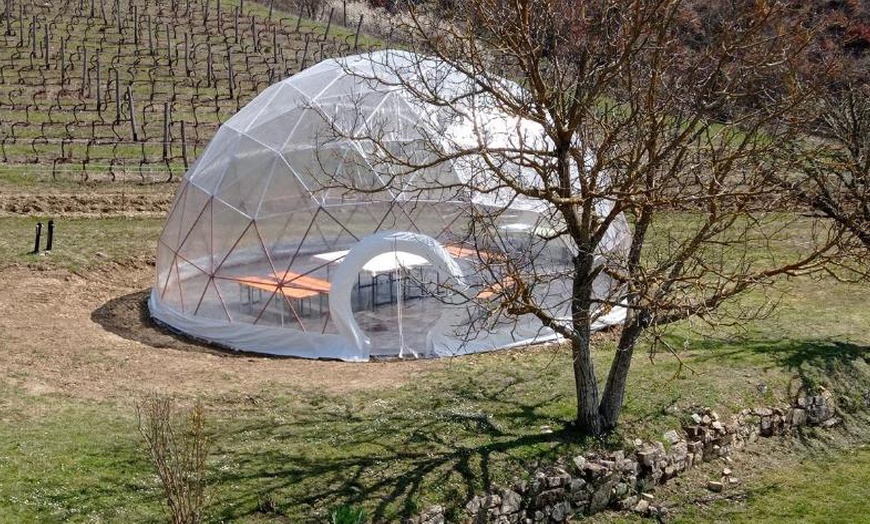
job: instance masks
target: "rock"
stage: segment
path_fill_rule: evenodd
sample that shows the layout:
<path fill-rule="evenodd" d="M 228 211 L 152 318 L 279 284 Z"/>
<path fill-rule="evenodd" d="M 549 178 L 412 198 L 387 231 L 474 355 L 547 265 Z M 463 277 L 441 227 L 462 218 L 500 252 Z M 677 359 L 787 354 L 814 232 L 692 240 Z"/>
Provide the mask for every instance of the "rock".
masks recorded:
<path fill-rule="evenodd" d="M 799 408 L 793 408 L 790 413 L 789 417 L 791 425 L 797 427 L 805 425 L 807 422 L 807 414 L 805 409 Z"/>
<path fill-rule="evenodd" d="M 653 494 L 648 492 L 645 492 L 641 495 L 643 499 L 648 501 L 651 502 L 654 500 L 654 496 Z"/>
<path fill-rule="evenodd" d="M 550 515 L 551 520 L 557 522 L 563 522 L 567 520 L 572 514 L 570 503 L 564 501 L 554 505 L 552 511 Z"/>
<path fill-rule="evenodd" d="M 626 483 L 622 482 L 618 482 L 613 489 L 613 494 L 616 499 L 621 499 L 625 497 L 629 491 L 629 487 Z"/>
<path fill-rule="evenodd" d="M 767 408 L 755 408 L 753 411 L 755 415 L 762 417 L 768 417 L 772 415 L 773 414 L 772 410 L 771 410 Z"/>
<path fill-rule="evenodd" d="M 733 477 L 729 477 L 728 481 L 730 485 L 735 485 L 740 484 L 741 480 L 738 478 Z"/>
<path fill-rule="evenodd" d="M 565 496 L 565 490 L 561 488 L 557 488 L 555 489 L 547 490 L 540 493 L 534 499 L 535 508 L 541 509 L 559 502 Z"/>
<path fill-rule="evenodd" d="M 643 499 L 637 502 L 637 503 L 633 509 L 634 512 L 644 515 L 648 512 L 650 506 L 649 501 Z"/>
<path fill-rule="evenodd" d="M 619 509 L 624 510 L 630 510 L 636 505 L 638 501 L 638 496 L 633 495 L 623 499 L 619 501 L 617 505 Z"/>
<path fill-rule="evenodd" d="M 553 488 L 563 486 L 569 483 L 571 479 L 571 475 L 563 469 L 558 467 L 554 467 L 547 471 L 546 481 L 548 487 Z"/>
<path fill-rule="evenodd" d="M 581 478 L 573 478 L 569 485 L 569 491 L 573 494 L 584 489 L 587 485 L 586 481 Z"/>
<path fill-rule="evenodd" d="M 677 431 L 672 429 L 668 431 L 664 434 L 664 438 L 673 445 L 681 441 L 682 440 L 680 436 Z"/>
<path fill-rule="evenodd" d="M 760 435 L 766 437 L 770 437 L 773 433 L 773 424 L 770 416 L 763 416 L 760 422 Z"/>
<path fill-rule="evenodd" d="M 697 425 L 702 423 L 702 419 L 701 415 L 697 414 L 698 413 L 693 413 L 691 416 L 692 419 L 695 424 Z"/>
<path fill-rule="evenodd" d="M 838 424 L 841 420 L 836 417 L 832 417 L 823 421 L 821 424 L 822 427 L 827 429 L 832 427 Z"/>
<path fill-rule="evenodd" d="M 729 476 L 732 474 L 732 470 L 731 469 L 726 467 L 727 468 L 723 468 L 722 473 L 723 476 Z"/>
<path fill-rule="evenodd" d="M 709 413 L 710 418 L 714 421 L 719 421 L 720 419 L 720 417 L 717 412 L 711 410 Z"/>
<path fill-rule="evenodd" d="M 611 492 L 616 483 L 616 479 L 611 479 L 598 487 L 593 494 L 589 502 L 589 507 L 588 512 L 591 514 L 596 513 L 608 507 L 610 503 Z"/>
<path fill-rule="evenodd" d="M 419 524 L 444 524 L 445 522 L 444 507 L 440 505 L 435 505 L 419 516 Z"/>
<path fill-rule="evenodd" d="M 501 491 L 501 504 L 499 509 L 501 514 L 509 514 L 518 512 L 522 507 L 522 495 L 512 490 L 506 489 Z"/>
<path fill-rule="evenodd" d="M 598 478 L 602 476 L 608 472 L 607 468 L 597 463 L 593 462 L 589 462 L 584 466 L 584 470 L 586 474 L 589 479 L 594 479 Z"/>
<path fill-rule="evenodd" d="M 722 492 L 724 488 L 724 486 L 722 482 L 716 481 L 709 481 L 707 484 L 707 489 L 714 492 Z"/>
<path fill-rule="evenodd" d="M 480 510 L 482 497 L 476 496 L 471 499 L 465 506 L 466 512 L 471 515 L 476 515 Z"/>
<path fill-rule="evenodd" d="M 582 472 L 587 462 L 586 458 L 582 455 L 578 455 L 573 458 L 573 462 L 578 471 Z"/>
<path fill-rule="evenodd" d="M 639 466 L 637 460 L 630 458 L 628 458 L 623 460 L 619 470 L 630 475 L 636 475 L 639 471 Z"/>
<path fill-rule="evenodd" d="M 712 418 L 708 415 L 704 415 L 702 418 L 702 422 L 704 425 L 708 425 L 711 424 L 712 420 Z"/>

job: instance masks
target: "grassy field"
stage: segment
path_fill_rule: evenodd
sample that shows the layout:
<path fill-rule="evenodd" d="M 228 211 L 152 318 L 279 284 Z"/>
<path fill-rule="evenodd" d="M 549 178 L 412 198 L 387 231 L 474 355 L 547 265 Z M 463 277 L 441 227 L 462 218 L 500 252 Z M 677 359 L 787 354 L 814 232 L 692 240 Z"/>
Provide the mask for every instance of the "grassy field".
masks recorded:
<path fill-rule="evenodd" d="M 584 441 L 565 428 L 574 411 L 568 352 L 555 346 L 467 357 L 425 364 L 406 377 L 402 362 L 362 364 L 376 374 L 388 368 L 401 377 L 396 386 L 329 392 L 306 384 L 268 383 L 255 389 L 231 386 L 218 394 L 204 387 L 200 393 L 174 395 L 182 406 L 198 399 L 204 403 L 214 446 L 209 462 L 209 519 L 251 522 L 294 522 L 326 519 L 331 509 L 344 504 L 363 507 L 372 520 L 393 521 L 437 503 L 447 503 L 454 518 L 465 499 L 496 484 L 504 484 L 528 474 L 535 465 L 590 448 L 622 446 L 624 439 L 659 438 L 665 430 L 676 427 L 691 407 L 711 406 L 725 413 L 744 407 L 784 401 L 798 384 L 823 385 L 836 393 L 847 424 L 829 437 L 806 433 L 805 438 L 847 449 L 846 443 L 868 441 L 861 409 L 870 380 L 866 359 L 870 350 L 870 312 L 863 302 L 866 286 L 825 280 L 796 279 L 781 285 L 782 304 L 774 316 L 740 328 L 709 333 L 683 323 L 667 336 L 683 362 L 663 353 L 650 361 L 642 350 L 636 358 L 620 430 L 606 441 Z M 134 398 L 81 398 L 61 392 L 35 394 L 19 385 L 38 378 L 38 371 L 18 370 L 3 387 L 0 414 L 0 516 L 14 521 L 151 521 L 163 515 L 158 481 L 145 457 L 137 427 Z M 0 267 L 78 273 L 86 279 L 100 277 L 107 268 L 145 261 L 140 271 L 146 278 L 161 220 L 118 217 L 63 219 L 55 253 L 38 258 L 27 254 L 34 217 L 0 217 Z M 866 486 L 866 451 L 844 451 L 830 459 L 817 457 L 745 483 L 746 501 L 681 506 L 676 515 L 685 521 L 772 518 L 810 503 L 809 493 L 823 491 L 825 503 L 813 503 L 819 520 L 830 510 L 859 518 L 860 498 L 851 495 Z M 600 373 L 613 353 L 613 342 L 605 333 L 598 341 L 595 357 Z M 829 482 L 810 484 L 803 467 L 831 477 Z M 223 358 L 208 371 L 221 375 Z M 100 352 L 100 340 L 82 352 Z M 767 504 L 773 495 L 783 503 Z"/>
<path fill-rule="evenodd" d="M 183 409 L 198 400 L 204 404 L 213 448 L 208 463 L 208 521 L 273 522 L 326 521 L 332 509 L 344 505 L 364 508 L 371 521 L 395 521 L 437 503 L 446 504 L 451 521 L 460 518 L 464 501 L 474 494 L 528 475 L 536 466 L 588 449 L 618 447 L 635 438 L 658 439 L 696 407 L 712 406 L 724 414 L 745 407 L 784 402 L 801 386 L 830 388 L 838 398 L 844 425 L 829 432 L 808 431 L 791 440 L 777 441 L 745 468 L 744 484 L 716 499 L 703 490 L 705 469 L 692 474 L 699 480 L 661 491 L 676 521 L 864 521 L 870 466 L 867 402 L 870 397 L 870 309 L 866 305 L 866 285 L 805 278 L 784 281 L 774 293 L 782 302 L 773 316 L 740 327 L 715 331 L 683 322 L 665 337 L 680 359 L 661 352 L 648 359 L 649 340 L 636 356 L 620 430 L 603 441 L 583 440 L 566 428 L 575 410 L 569 356 L 565 348 L 550 346 L 421 363 L 387 362 L 351 365 L 191 353 L 170 345 L 150 345 L 112 333 L 94 318 L 110 302 L 140 295 L 152 277 L 155 247 L 175 186 L 149 182 L 183 170 L 181 126 L 184 122 L 191 160 L 222 122 L 268 83 L 320 58 L 350 51 L 355 42 L 353 30 L 304 20 L 247 1 L 236 25 L 237 0 L 223 0 L 220 15 L 214 1 L 161 3 L 105 2 L 106 15 L 89 16 L 89 2 L 15 3 L 9 31 L 0 36 L 0 111 L 5 116 L 0 124 L 0 300 L 0 522 L 151 522 L 166 519 L 163 497 L 137 428 L 136 406 L 148 391 L 167 394 Z M 31 255 L 35 223 L 54 218 L 57 230 L 52 254 Z M 610 334 L 598 337 L 594 359 L 601 376 L 615 348 Z M 169 150 L 163 155 L 164 103 L 169 103 Z M 132 137 L 127 85 L 133 94 L 138 137 Z M 235 381 L 267 367 L 281 369 L 257 380 Z M 634 520 L 629 516 L 610 513 L 594 518 L 602 522 Z M 207 54 L 220 58 L 209 75 Z M 234 90 L 230 90 L 228 63 L 234 64 Z M 183 371 L 170 369 L 173 360 L 186 362 Z M 359 48 L 378 44 L 362 37 Z"/>

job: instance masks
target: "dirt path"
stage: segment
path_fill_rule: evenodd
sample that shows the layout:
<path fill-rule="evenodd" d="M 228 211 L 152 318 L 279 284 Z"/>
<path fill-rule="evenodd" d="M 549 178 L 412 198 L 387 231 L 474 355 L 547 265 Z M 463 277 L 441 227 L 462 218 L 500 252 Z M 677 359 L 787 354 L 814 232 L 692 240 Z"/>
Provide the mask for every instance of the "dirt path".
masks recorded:
<path fill-rule="evenodd" d="M 234 394 L 255 395 L 267 388 L 284 388 L 288 391 L 313 390 L 336 393 L 388 387 L 405 383 L 422 372 L 445 364 L 437 361 L 387 362 L 362 364 L 271 358 L 225 353 L 172 336 L 155 327 L 147 318 L 144 302 L 154 269 L 144 264 L 140 267 L 107 266 L 98 272 L 82 276 L 63 271 L 37 271 L 25 268 L 11 268 L 0 271 L 0 361 L 0 379 L 34 394 L 56 393 L 96 399 L 134 398 L 155 391 L 185 396 Z"/>

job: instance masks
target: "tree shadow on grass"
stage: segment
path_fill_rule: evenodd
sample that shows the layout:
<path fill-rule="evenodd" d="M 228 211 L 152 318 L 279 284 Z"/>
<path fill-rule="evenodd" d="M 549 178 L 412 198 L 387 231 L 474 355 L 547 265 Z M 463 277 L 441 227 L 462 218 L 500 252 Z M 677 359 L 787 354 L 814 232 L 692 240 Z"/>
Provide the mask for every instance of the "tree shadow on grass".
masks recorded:
<path fill-rule="evenodd" d="M 393 521 L 419 513 L 434 500 L 460 505 L 478 493 L 491 489 L 530 468 L 536 460 L 548 462 L 580 447 L 593 445 L 566 427 L 554 427 L 552 432 L 541 431 L 541 426 L 553 421 L 539 412 L 541 407 L 556 400 L 552 396 L 532 405 L 507 398 L 498 398 L 506 407 L 496 418 L 473 409 L 441 408 L 435 411 L 418 411 L 412 408 L 368 410 L 364 413 L 309 413 L 281 425 L 265 423 L 241 426 L 220 435 L 233 468 L 217 472 L 213 479 L 215 489 L 224 492 L 230 486 L 247 486 L 228 496 L 222 496 L 217 519 L 228 520 L 249 516 L 263 506 L 262 500 L 271 500 L 291 520 L 324 517 L 330 508 L 343 504 L 365 506 L 372 521 Z M 243 440 L 250 444 L 239 452 L 238 443 Z M 457 400 L 461 406 L 468 398 L 460 396 Z"/>
<path fill-rule="evenodd" d="M 816 377 L 820 372 L 836 375 L 867 363 L 870 358 L 870 346 L 837 340 L 817 339 L 802 340 L 788 339 L 771 340 L 747 339 L 723 341 L 708 339 L 697 345 L 701 349 L 708 350 L 709 354 L 696 358 L 699 362 L 718 360 L 725 362 L 729 360 L 750 358 L 756 362 L 760 356 L 762 362 L 766 361 L 765 368 L 780 367 L 796 373 L 808 385 L 818 382 Z"/>

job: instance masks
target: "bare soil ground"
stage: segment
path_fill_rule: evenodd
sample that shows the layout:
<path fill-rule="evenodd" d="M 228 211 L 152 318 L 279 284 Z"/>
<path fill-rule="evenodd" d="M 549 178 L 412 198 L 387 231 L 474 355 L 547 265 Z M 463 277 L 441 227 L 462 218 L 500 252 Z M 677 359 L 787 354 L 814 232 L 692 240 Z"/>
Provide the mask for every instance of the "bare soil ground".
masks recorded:
<path fill-rule="evenodd" d="M 106 184 L 93 184 L 83 188 L 81 184 L 74 188 L 57 187 L 46 182 L 35 186 L 22 188 L 11 184 L 0 183 L 0 216 L 57 215 L 68 217 L 128 216 L 143 217 L 167 216 L 177 186 L 173 184 L 142 184 L 128 183 Z"/>
<path fill-rule="evenodd" d="M 155 391 L 185 397 L 233 394 L 255 395 L 265 389 L 281 388 L 288 392 L 313 390 L 333 393 L 388 387 L 405 383 L 424 371 L 445 364 L 437 361 L 352 363 L 273 358 L 222 351 L 175 336 L 154 325 L 148 317 L 146 301 L 154 267 L 144 262 L 132 262 L 126 265 L 109 263 L 96 272 L 80 275 L 61 270 L 43 271 L 13 267 L 0 271 L 0 379 L 35 394 L 54 393 L 101 400 L 135 398 Z"/>

